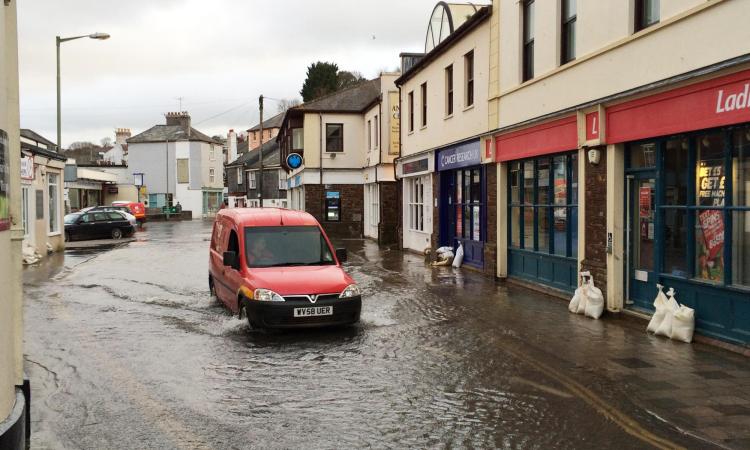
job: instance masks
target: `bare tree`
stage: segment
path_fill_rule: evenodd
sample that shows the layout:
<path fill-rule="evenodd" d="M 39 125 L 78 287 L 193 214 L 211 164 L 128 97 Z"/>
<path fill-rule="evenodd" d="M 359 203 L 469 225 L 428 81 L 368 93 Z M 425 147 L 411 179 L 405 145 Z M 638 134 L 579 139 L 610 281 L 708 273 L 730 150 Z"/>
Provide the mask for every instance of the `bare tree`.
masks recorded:
<path fill-rule="evenodd" d="M 282 113 L 293 107 L 297 106 L 301 104 L 301 101 L 297 98 L 293 98 L 295 99 L 283 99 L 279 101 L 277 105 L 278 111 L 280 113 Z"/>
<path fill-rule="evenodd" d="M 105 148 L 113 146 L 112 145 L 112 139 L 109 137 L 105 137 L 100 140 L 101 146 Z"/>

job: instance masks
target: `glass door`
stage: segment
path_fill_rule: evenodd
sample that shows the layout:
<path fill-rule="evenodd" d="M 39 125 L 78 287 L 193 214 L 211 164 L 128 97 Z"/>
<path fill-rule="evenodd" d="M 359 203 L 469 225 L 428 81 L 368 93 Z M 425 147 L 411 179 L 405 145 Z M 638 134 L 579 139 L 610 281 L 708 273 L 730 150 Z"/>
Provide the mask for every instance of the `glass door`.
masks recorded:
<path fill-rule="evenodd" d="M 651 171 L 628 176 L 627 181 L 628 204 L 627 229 L 628 266 L 627 285 L 628 304 L 645 309 L 651 309 L 656 290 L 656 257 L 657 241 L 656 218 L 656 183 L 655 174 Z"/>

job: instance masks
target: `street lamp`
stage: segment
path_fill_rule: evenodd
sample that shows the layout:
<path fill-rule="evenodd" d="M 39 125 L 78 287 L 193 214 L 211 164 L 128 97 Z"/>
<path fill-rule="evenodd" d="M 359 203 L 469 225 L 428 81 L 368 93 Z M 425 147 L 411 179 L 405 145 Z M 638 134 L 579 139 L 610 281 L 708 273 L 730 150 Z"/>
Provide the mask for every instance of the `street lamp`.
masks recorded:
<path fill-rule="evenodd" d="M 65 38 L 58 36 L 56 38 L 57 64 L 57 141 L 58 151 L 62 150 L 61 141 L 61 94 L 60 71 L 60 47 L 61 43 L 73 40 L 85 38 L 100 40 L 105 40 L 110 38 L 110 35 L 106 33 L 101 33 L 97 32 L 92 34 Z"/>

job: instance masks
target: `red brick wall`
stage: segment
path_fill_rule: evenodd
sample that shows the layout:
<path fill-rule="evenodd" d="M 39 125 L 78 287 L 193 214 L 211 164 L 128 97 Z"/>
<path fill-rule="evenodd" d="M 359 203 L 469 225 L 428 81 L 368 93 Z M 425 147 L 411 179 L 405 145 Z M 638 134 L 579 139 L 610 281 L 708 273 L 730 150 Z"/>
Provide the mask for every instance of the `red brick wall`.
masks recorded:
<path fill-rule="evenodd" d="M 489 276 L 496 277 L 497 247 L 497 222 L 498 218 L 497 207 L 497 164 L 491 163 L 484 166 L 485 168 L 487 199 L 486 207 L 487 221 L 486 241 L 484 251 L 484 273 Z M 503 213 L 502 217 L 506 216 Z"/>
<path fill-rule="evenodd" d="M 602 291 L 606 299 L 606 256 L 606 245 L 607 227 L 606 223 L 607 195 L 607 181 L 606 177 L 607 167 L 606 151 L 600 150 L 601 158 L 599 165 L 592 165 L 586 161 L 585 176 L 585 217 L 585 252 L 581 268 L 590 271 L 595 280 L 596 284 Z"/>
<path fill-rule="evenodd" d="M 330 238 L 363 238 L 364 196 L 364 190 L 363 185 L 348 185 L 305 185 L 305 209 L 319 221 Z M 341 222 L 326 222 L 325 217 L 324 200 L 326 191 L 336 191 L 340 192 L 341 214 Z"/>

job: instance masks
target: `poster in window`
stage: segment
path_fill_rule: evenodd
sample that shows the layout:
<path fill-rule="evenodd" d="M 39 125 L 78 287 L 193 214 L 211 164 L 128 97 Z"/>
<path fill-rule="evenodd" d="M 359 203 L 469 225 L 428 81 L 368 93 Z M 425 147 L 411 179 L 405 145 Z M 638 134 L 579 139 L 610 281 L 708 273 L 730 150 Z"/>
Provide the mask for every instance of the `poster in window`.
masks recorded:
<path fill-rule="evenodd" d="M 724 206 L 725 192 L 725 178 L 723 160 L 702 160 L 698 170 L 698 204 L 702 206 L 715 206 L 719 207 Z"/>
<path fill-rule="evenodd" d="M 9 229 L 10 225 L 9 216 L 10 218 L 10 204 L 9 196 L 10 174 L 9 167 L 10 161 L 9 157 L 8 140 L 7 134 L 4 131 L 0 130 L 0 231 Z"/>
<path fill-rule="evenodd" d="M 475 206 L 473 209 L 473 227 L 472 238 L 475 242 L 480 240 L 480 224 L 481 226 L 480 217 L 480 208 Z"/>
<path fill-rule="evenodd" d="M 641 186 L 639 193 L 639 204 L 640 218 L 651 218 L 651 186 Z"/>
<path fill-rule="evenodd" d="M 456 210 L 456 236 L 458 237 L 462 237 L 463 229 L 463 213 L 461 205 L 457 205 Z"/>
<path fill-rule="evenodd" d="M 723 263 L 724 229 L 723 216 L 721 211 L 717 210 L 701 211 L 698 216 L 702 238 L 698 251 L 698 261 L 697 274 L 700 278 L 715 281 L 721 281 L 723 277 Z"/>

